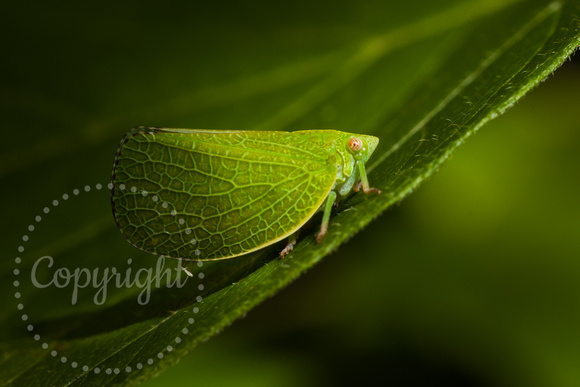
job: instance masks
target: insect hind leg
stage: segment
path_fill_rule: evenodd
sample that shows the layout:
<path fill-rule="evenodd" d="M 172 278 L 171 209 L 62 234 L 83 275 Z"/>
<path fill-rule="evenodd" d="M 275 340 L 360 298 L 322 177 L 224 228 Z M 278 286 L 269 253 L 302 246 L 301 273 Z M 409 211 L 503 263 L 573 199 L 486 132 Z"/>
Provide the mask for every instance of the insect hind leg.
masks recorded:
<path fill-rule="evenodd" d="M 280 258 L 284 258 L 284 256 L 291 252 L 294 247 L 297 243 L 297 240 L 299 233 L 300 230 L 297 230 L 297 231 L 290 235 L 288 241 L 287 245 L 285 247 L 280 253 Z"/>

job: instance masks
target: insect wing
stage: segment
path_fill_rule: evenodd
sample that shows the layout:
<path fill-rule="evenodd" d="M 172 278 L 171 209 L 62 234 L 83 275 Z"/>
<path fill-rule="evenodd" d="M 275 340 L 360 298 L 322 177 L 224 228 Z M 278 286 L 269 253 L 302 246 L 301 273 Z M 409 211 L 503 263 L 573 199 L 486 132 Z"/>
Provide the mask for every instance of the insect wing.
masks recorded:
<path fill-rule="evenodd" d="M 136 247 L 155 254 L 170 257 L 205 260 L 229 258 L 256 250 L 276 242 L 290 235 L 304 224 L 319 208 L 332 188 L 336 177 L 337 164 L 332 135 L 316 132 L 248 132 L 145 129 L 130 131 L 121 143 L 114 166 L 112 201 L 114 214 L 118 225 L 125 238 Z"/>

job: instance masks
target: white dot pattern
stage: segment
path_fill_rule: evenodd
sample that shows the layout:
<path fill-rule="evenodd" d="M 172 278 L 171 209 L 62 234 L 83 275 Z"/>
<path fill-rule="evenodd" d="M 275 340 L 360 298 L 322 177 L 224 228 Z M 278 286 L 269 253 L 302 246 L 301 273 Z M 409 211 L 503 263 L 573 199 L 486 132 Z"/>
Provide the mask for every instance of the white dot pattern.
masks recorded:
<path fill-rule="evenodd" d="M 134 368 L 128 365 L 123 368 L 106 368 L 104 372 L 110 375 L 111 373 L 118 374 L 122 371 L 129 373 L 135 369 L 140 371 L 144 367 L 143 363 L 139 362 L 135 364 Z M 79 363 L 75 361 L 71 361 L 65 356 L 59 354 L 59 351 L 52 349 L 49 354 L 56 359 L 60 355 L 60 362 L 64 364 L 69 364 L 73 369 L 79 367 Z M 35 333 L 32 336 L 35 341 L 41 342 L 41 348 L 45 350 L 49 349 L 49 342 L 42 342 L 41 334 Z M 171 353 L 174 349 L 172 345 L 169 345 L 161 351 L 157 353 L 156 357 L 160 360 L 165 356 L 164 352 Z M 26 243 L 30 240 L 30 236 L 25 233 L 22 237 L 22 241 Z M 93 374 L 100 374 L 101 368 L 92 366 Z M 190 332 L 187 326 L 181 330 L 181 335 L 186 335 Z M 88 372 L 92 367 L 86 364 L 81 367 L 84 372 Z M 25 309 L 24 303 L 18 303 L 16 308 L 20 311 Z M 30 317 L 24 313 L 20 315 L 22 321 L 27 321 Z M 91 191 L 91 185 L 84 185 L 83 190 L 87 193 Z M 26 327 L 27 331 L 34 332 L 34 325 L 28 324 Z M 155 362 L 152 358 L 148 358 L 145 363 L 152 366 Z M 34 219 L 39 224 L 43 219 L 41 215 L 37 215 Z M 20 270 L 16 267 L 13 271 L 14 276 L 20 276 Z M 17 289 L 20 285 L 19 280 L 15 279 L 12 284 Z M 63 201 L 69 200 L 69 194 L 65 193 L 61 196 Z M 177 344 L 182 342 L 181 336 L 177 336 L 173 341 Z M 160 200 L 159 196 L 154 195 L 150 198 L 156 203 Z M 59 206 L 60 202 L 56 199 L 51 202 L 53 207 Z M 51 210 L 49 207 L 44 207 L 42 211 L 45 214 L 49 214 Z M 35 225 L 28 225 L 28 231 L 32 232 L 36 230 Z M 73 189 L 72 194 L 77 196 L 82 192 L 78 189 Z M 93 187 L 98 191 L 102 189 L 103 185 L 99 183 Z M 162 202 L 160 207 L 167 209 L 170 205 L 166 202 Z M 14 259 L 15 264 L 21 264 L 22 260 L 19 256 Z M 14 292 L 15 299 L 21 299 L 21 292 Z M 199 312 L 199 307 L 192 307 L 191 312 L 195 314 Z M 24 246 L 20 245 L 17 249 L 19 253 L 25 252 Z M 190 317 L 187 321 L 188 325 L 194 324 L 195 320 Z M 148 191 L 144 190 L 140 193 L 145 197 L 149 195 Z M 195 300 L 199 303 L 204 299 L 200 296 L 197 296 Z M 118 188 L 123 191 L 126 188 L 124 184 L 120 184 Z M 200 272 L 197 278 L 204 279 L 204 273 Z M 183 225 L 186 221 L 181 217 L 178 222 Z M 114 185 L 110 182 L 106 188 L 113 189 Z M 199 284 L 198 288 L 201 292 L 204 288 L 203 284 Z M 137 192 L 137 187 L 131 187 L 131 192 Z M 204 262 L 198 261 L 197 266 L 202 267 Z M 171 209 L 171 215 L 176 216 L 177 212 Z M 201 254 L 200 250 L 195 251 L 196 257 Z M 190 234 L 192 230 L 186 229 L 186 234 Z M 196 244 L 196 240 L 192 238 L 191 243 Z M 131 259 L 127 261 L 130 263 Z"/>

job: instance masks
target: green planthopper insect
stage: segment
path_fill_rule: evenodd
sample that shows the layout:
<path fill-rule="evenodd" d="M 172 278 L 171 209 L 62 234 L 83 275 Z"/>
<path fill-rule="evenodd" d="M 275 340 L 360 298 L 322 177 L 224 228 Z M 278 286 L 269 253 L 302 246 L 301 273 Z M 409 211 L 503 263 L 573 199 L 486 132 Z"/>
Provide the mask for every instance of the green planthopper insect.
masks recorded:
<path fill-rule="evenodd" d="M 380 140 L 373 136 L 348 133 L 332 130 L 311 130 L 291 132 L 269 131 L 240 131 L 173 129 L 138 127 L 128 132 L 120 143 L 113 166 L 111 199 L 114 217 L 124 237 L 136 247 L 151 253 L 168 257 L 196 260 L 213 260 L 231 258 L 257 250 L 286 238 L 290 240 L 279 256 L 287 255 L 296 243 L 297 232 L 319 210 L 323 211 L 322 225 L 316 239 L 320 243 L 327 231 L 333 203 L 352 190 L 367 193 L 381 193 L 378 189 L 369 187 L 365 166 Z"/>

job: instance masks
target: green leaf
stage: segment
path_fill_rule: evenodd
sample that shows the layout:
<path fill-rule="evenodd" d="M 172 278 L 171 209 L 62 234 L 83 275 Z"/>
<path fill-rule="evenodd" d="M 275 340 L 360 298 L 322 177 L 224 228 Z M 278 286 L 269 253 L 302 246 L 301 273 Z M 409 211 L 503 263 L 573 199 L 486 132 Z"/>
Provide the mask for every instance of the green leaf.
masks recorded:
<path fill-rule="evenodd" d="M 579 1 L 480 1 L 472 2 L 450 1 L 418 4 L 332 3 L 294 3 L 281 13 L 264 2 L 249 10 L 232 4 L 226 9 L 201 9 L 189 3 L 162 9 L 157 3 L 94 9 L 89 5 L 38 4 L 32 12 L 22 4 L 9 4 L 7 27 L 16 38 L 7 44 L 9 75 L 1 94 L 5 125 L 0 167 L 5 207 L 3 221 L 2 299 L 0 381 L 20 385 L 70 385 L 135 384 L 160 372 L 310 268 L 388 208 L 416 189 L 464 140 L 492 118 L 498 116 L 563 63 L 580 43 Z M 30 279 L 34 264 L 39 262 L 38 280 L 46 285 L 57 268 L 90 270 L 93 279 L 112 266 L 125 275 L 130 266 L 141 281 L 157 263 L 157 258 L 137 251 L 123 241 L 111 217 L 106 186 L 117 143 L 127 129 L 141 124 L 152 126 L 227 129 L 284 130 L 327 128 L 374 135 L 382 139 L 368 166 L 370 183 L 384 192 L 380 197 L 353 195 L 339 205 L 323 244 L 315 244 L 317 218 L 304 230 L 294 251 L 284 260 L 277 259 L 278 245 L 244 257 L 190 268 L 196 277 L 181 287 L 153 287 L 145 306 L 137 303 L 143 287 L 110 285 L 106 300 L 94 284 L 79 289 L 75 300 L 71 284 L 41 288 Z M 53 268 L 38 259 L 43 256 L 54 256 Z M 165 262 L 165 266 L 175 268 L 176 262 Z"/>

